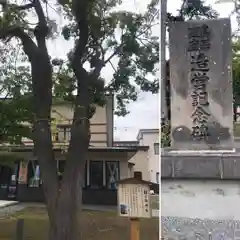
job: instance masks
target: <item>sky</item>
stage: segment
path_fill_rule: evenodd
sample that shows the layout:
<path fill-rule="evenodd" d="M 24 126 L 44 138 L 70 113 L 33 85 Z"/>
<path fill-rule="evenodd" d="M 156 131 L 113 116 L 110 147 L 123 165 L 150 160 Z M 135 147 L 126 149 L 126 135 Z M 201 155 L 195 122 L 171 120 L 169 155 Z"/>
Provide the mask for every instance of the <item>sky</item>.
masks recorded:
<path fill-rule="evenodd" d="M 135 140 L 139 129 L 146 128 L 159 128 L 160 118 L 159 110 L 160 106 L 160 100 L 159 95 L 153 95 L 149 93 L 141 93 L 137 102 L 132 103 L 127 106 L 130 112 L 127 116 L 123 117 L 114 117 L 114 136 L 115 140 Z M 58 39 L 48 43 L 50 54 L 53 56 L 64 57 L 68 51 L 72 48 L 72 44 L 62 39 Z M 123 0 L 123 4 L 121 8 L 127 10 L 131 9 L 132 11 L 141 12 L 145 10 L 147 5 L 148 1 L 138 0 Z M 233 4 L 229 3 L 219 4 L 215 4 L 216 0 L 207 0 L 207 3 L 213 5 L 214 9 L 218 11 L 221 17 L 228 17 L 233 9 Z M 181 4 L 181 0 L 168 0 L 168 12 L 176 13 L 176 11 L 180 8 Z M 102 71 L 102 76 L 108 80 L 112 78 L 113 71 L 109 66 Z M 235 30 L 237 25 L 234 15 L 231 19 L 232 21 L 232 29 Z M 160 33 L 160 27 L 155 29 L 154 30 L 154 34 L 159 35 Z M 60 25 L 65 21 L 60 18 Z"/>

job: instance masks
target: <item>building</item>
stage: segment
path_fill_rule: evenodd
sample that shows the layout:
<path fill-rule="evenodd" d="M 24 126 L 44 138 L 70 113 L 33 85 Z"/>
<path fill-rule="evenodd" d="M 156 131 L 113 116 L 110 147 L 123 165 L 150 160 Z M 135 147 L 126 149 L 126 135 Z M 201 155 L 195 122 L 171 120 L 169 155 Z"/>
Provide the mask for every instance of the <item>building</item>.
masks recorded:
<path fill-rule="evenodd" d="M 113 205 L 117 204 L 116 181 L 133 176 L 133 164 L 129 161 L 138 151 L 142 152 L 146 151 L 147 147 L 135 146 L 128 147 L 126 146 L 113 146 L 113 111 L 114 107 L 113 100 L 113 96 L 108 96 L 107 104 L 103 107 L 97 107 L 96 112 L 92 119 L 90 128 L 91 132 L 91 137 L 89 149 L 89 158 L 86 163 L 85 170 L 83 194 L 83 204 Z M 12 167 L 1 165 L 0 171 L 0 199 L 15 199 L 19 201 L 27 201 L 40 202 L 44 201 L 44 197 L 41 178 L 40 177 L 41 170 L 38 164 L 37 158 L 34 154 L 33 147 L 33 142 L 29 139 L 23 139 L 23 145 L 19 146 L 10 145 L 11 153 L 17 154 Z M 53 141 L 56 163 L 58 168 L 59 176 L 63 172 L 65 163 L 65 152 L 70 136 L 70 126 L 73 116 L 73 110 L 72 105 L 65 102 L 52 105 L 52 118 L 57 124 L 53 137 Z"/>
<path fill-rule="evenodd" d="M 129 175 L 132 176 L 133 172 L 142 172 L 142 180 L 149 181 L 155 183 L 160 183 L 160 175 L 159 171 L 160 167 L 160 160 L 159 156 L 160 148 L 159 144 L 160 140 L 159 129 L 140 129 L 137 136 L 137 141 L 115 141 L 113 146 L 119 146 L 130 147 L 134 148 L 137 147 L 139 149 L 135 155 L 133 155 L 129 161 Z"/>
<path fill-rule="evenodd" d="M 137 139 L 139 143 L 139 146 L 148 146 L 147 156 L 145 161 L 134 161 L 135 165 L 134 171 L 142 171 L 143 179 L 149 181 L 156 183 L 160 183 L 160 172 L 159 174 L 160 166 L 160 158 L 159 153 L 160 148 L 159 144 L 160 140 L 159 129 L 140 129 L 137 136 Z M 134 155 L 133 158 L 135 157 Z"/>
<path fill-rule="evenodd" d="M 117 147 L 125 147 L 134 149 L 137 148 L 138 150 L 130 159 L 128 163 L 128 174 L 131 178 L 132 177 L 134 176 L 134 172 L 141 172 L 142 174 L 142 179 L 146 181 L 150 181 L 150 177 L 149 173 L 146 168 L 148 163 L 149 146 L 145 145 L 141 145 L 140 147 L 139 141 L 114 141 L 114 146 Z"/>

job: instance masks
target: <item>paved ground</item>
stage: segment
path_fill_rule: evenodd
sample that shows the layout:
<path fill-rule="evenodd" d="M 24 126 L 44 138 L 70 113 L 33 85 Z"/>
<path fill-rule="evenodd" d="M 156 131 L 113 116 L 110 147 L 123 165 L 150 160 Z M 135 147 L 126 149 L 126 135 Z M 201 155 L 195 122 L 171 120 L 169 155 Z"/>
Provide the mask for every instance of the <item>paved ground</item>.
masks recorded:
<path fill-rule="evenodd" d="M 21 203 L 9 201 L 0 201 L 0 218 L 3 218 L 12 214 L 18 211 L 20 211 L 27 207 L 45 207 L 45 205 L 44 204 L 32 203 Z M 83 209 L 89 210 L 102 211 L 113 211 L 111 212 L 117 211 L 117 208 L 114 206 L 101 206 L 89 205 L 85 205 L 84 204 Z M 152 210 L 152 216 L 155 217 L 159 217 L 159 211 L 157 210 Z"/>
<path fill-rule="evenodd" d="M 0 200 L 0 208 L 8 206 L 13 205 L 19 202 L 13 201 L 8 201 Z"/>
<path fill-rule="evenodd" d="M 174 240 L 240 240 L 240 221 L 226 220 L 220 221 L 205 220 L 185 218 L 171 217 L 161 217 L 162 233 L 163 239 Z"/>
<path fill-rule="evenodd" d="M 23 210 L 25 207 L 26 206 L 19 204 L 15 204 L 17 205 L 12 205 L 4 207 L 1 207 L 0 210 L 0 219 L 3 218 L 5 218 L 15 213 L 15 212 Z"/>

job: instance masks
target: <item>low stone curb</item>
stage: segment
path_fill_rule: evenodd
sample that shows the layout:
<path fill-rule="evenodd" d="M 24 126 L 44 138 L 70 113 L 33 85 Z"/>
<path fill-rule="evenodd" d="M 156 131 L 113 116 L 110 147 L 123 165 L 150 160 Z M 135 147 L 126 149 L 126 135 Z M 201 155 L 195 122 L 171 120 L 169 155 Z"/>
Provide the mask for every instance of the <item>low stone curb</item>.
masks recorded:
<path fill-rule="evenodd" d="M 0 209 L 2 209 L 12 206 L 17 205 L 20 203 L 16 201 L 17 202 L 11 202 L 4 204 L 6 205 L 0 206 Z"/>
<path fill-rule="evenodd" d="M 240 180 L 240 154 L 236 153 L 206 154 L 185 154 L 179 154 L 168 152 L 163 152 L 161 156 L 161 179 L 189 179 L 222 180 Z"/>

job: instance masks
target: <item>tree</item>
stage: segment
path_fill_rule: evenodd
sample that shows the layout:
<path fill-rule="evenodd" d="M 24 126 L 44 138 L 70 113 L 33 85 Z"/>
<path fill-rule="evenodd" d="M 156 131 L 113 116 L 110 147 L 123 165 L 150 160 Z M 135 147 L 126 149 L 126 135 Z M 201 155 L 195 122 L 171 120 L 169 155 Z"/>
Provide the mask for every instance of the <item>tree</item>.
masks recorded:
<path fill-rule="evenodd" d="M 27 90 L 30 77 L 29 71 L 28 67 L 21 65 L 26 60 L 22 53 L 16 50 L 18 46 L 13 47 L 9 44 L 0 44 L 1 51 L 0 64 L 0 74 L 1 78 L 0 85 L 1 85 L 0 90 L 1 97 L 0 101 L 0 105 L 1 113 L 5 113 L 0 115 L 0 123 L 1 127 L 0 132 L 0 139 L 1 143 L 8 142 L 14 144 L 20 144 L 22 137 L 30 137 L 31 131 L 29 127 L 21 123 L 32 120 L 32 114 L 30 108 L 30 103 L 27 95 L 21 97 L 20 92 L 22 82 Z M 18 62 L 18 65 L 15 63 Z"/>
<path fill-rule="evenodd" d="M 205 0 L 181 0 L 182 3 L 177 15 L 173 15 L 172 13 L 168 13 L 168 21 L 179 21 L 194 20 L 209 19 L 213 19 L 218 17 L 219 15 L 212 7 L 211 5 L 207 5 Z"/>
<path fill-rule="evenodd" d="M 29 115 L 29 120 L 33 126 L 32 137 L 41 170 L 50 226 L 49 239 L 63 240 L 72 240 L 79 239 L 78 230 L 78 220 L 79 214 L 78 210 L 81 206 L 82 183 L 90 138 L 90 124 L 89 119 L 94 115 L 94 105 L 99 104 L 104 104 L 104 95 L 109 91 L 114 92 L 118 103 L 116 113 L 123 116 L 128 113 L 126 105 L 129 101 L 136 101 L 139 90 L 157 93 L 159 85 L 157 79 L 153 81 L 148 80 L 148 74 L 155 75 L 155 65 L 159 59 L 159 47 L 158 38 L 152 35 L 152 27 L 157 24 L 158 12 L 157 8 L 158 0 L 152 0 L 148 6 L 146 12 L 142 14 L 115 10 L 122 1 L 112 0 L 71 0 L 60 0 L 56 3 L 62 14 L 67 20 L 68 24 L 61 30 L 65 39 L 74 40 L 74 47 L 66 59 L 50 59 L 46 41 L 53 35 L 56 24 L 47 14 L 50 2 L 43 0 L 28 0 L 23 6 L 16 3 L 0 2 L 2 9 L 0 20 L 0 37 L 5 43 L 20 44 L 24 53 L 27 57 L 30 65 L 29 69 L 25 68 L 25 75 L 31 75 L 26 83 L 19 79 L 21 90 L 18 83 L 18 91 L 11 90 L 11 95 L 20 99 L 27 99 L 34 116 Z M 51 134 L 51 108 L 54 97 L 74 102 L 74 115 L 71 130 L 71 138 L 66 156 L 66 164 L 61 183 L 58 180 L 58 174 L 55 162 Z M 113 65 L 115 72 L 111 83 L 106 86 L 100 72 L 107 64 Z M 36 25 L 31 20 L 32 15 L 36 16 Z M 114 58 L 118 60 L 115 67 L 112 61 Z M 5 76 L 3 86 L 9 79 Z"/>

